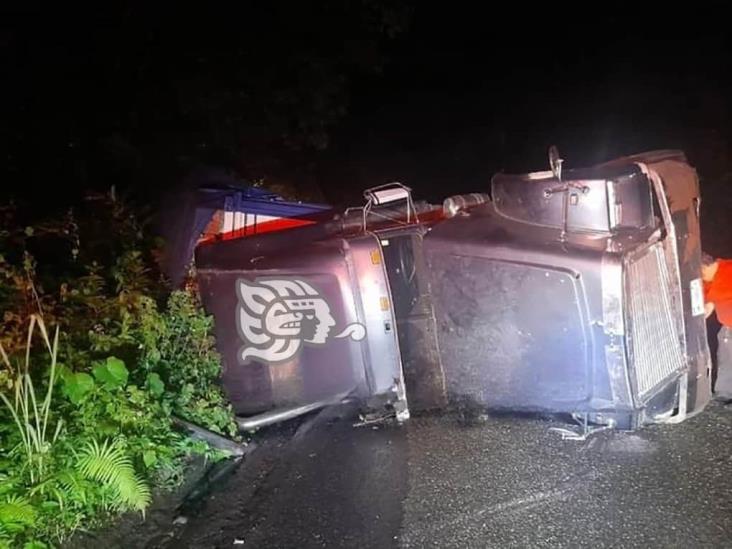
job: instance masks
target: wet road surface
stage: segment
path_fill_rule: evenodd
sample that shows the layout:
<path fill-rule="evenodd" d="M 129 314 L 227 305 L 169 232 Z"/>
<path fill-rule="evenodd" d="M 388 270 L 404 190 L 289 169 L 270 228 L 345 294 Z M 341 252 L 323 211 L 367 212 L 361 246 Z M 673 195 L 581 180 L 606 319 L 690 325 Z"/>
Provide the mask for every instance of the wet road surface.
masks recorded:
<path fill-rule="evenodd" d="M 403 426 L 353 427 L 352 410 L 346 407 L 327 410 L 305 422 L 292 440 L 272 444 L 264 443 L 231 478 L 176 530 L 169 546 L 181 547 L 647 547 L 732 547 L 732 408 L 712 405 L 703 413 L 679 425 L 655 426 L 634 433 L 602 432 L 584 442 L 564 441 L 548 428 L 559 424 L 536 418 L 492 417 L 469 425 L 452 415 L 415 417 Z"/>

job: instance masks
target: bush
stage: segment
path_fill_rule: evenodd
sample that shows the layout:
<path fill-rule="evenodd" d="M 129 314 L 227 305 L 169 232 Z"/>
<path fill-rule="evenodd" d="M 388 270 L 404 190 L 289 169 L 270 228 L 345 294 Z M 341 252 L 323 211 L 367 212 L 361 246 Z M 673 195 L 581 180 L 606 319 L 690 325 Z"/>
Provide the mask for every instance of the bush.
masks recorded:
<path fill-rule="evenodd" d="M 219 433 L 235 437 L 237 430 L 232 411 L 219 386 L 220 372 L 220 358 L 215 349 L 215 342 L 211 335 L 212 319 L 202 314 L 197 298 L 189 292 L 175 291 L 169 298 L 166 311 L 162 313 L 148 312 L 143 318 L 139 332 L 139 339 L 143 350 L 139 364 L 139 376 L 146 375 L 146 386 L 151 390 L 164 388 L 173 412 L 183 418 Z"/>
<path fill-rule="evenodd" d="M 215 459 L 221 454 L 173 429 L 173 414 L 230 436 L 236 433 L 232 412 L 218 385 L 220 365 L 211 334 L 211 319 L 204 315 L 194 293 L 178 291 L 166 296 L 166 287 L 155 266 L 156 242 L 147 236 L 142 225 L 124 204 L 112 198 L 96 198 L 92 209 L 80 216 L 70 211 L 61 218 L 27 228 L 17 221 L 13 208 L 0 208 L 0 312 L 4 318 L 0 335 L 0 546 L 40 547 L 65 541 L 78 527 L 90 528 L 117 512 L 132 510 L 143 512 L 150 502 L 152 489 L 176 486 L 182 479 L 187 456 L 195 452 Z M 46 325 L 57 327 L 51 335 Z"/>

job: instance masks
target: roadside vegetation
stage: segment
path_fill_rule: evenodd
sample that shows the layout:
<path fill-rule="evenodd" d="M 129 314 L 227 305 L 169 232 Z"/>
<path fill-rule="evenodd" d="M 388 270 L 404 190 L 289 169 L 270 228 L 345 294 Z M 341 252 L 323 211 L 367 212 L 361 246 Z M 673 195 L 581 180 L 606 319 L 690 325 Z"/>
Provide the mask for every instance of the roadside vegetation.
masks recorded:
<path fill-rule="evenodd" d="M 124 511 L 145 512 L 155 491 L 169 489 L 181 483 L 189 457 L 197 454 L 218 460 L 222 454 L 176 430 L 172 419 L 176 416 L 230 437 L 237 435 L 232 412 L 219 386 L 220 363 L 211 334 L 212 320 L 203 314 L 194 288 L 170 292 L 156 266 L 160 243 L 149 237 L 145 224 L 114 194 L 91 197 L 77 208 L 42 223 L 30 223 L 14 205 L 0 208 L 0 365 L 0 547 L 42 548 L 63 544 L 77 530 L 94 528 Z"/>

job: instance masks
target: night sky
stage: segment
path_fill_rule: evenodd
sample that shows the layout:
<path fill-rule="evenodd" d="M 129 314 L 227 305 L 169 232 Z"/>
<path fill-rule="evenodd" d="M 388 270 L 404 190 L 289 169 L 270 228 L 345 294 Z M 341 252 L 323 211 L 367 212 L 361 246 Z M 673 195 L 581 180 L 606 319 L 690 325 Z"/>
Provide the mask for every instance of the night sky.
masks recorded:
<path fill-rule="evenodd" d="M 649 148 L 684 148 L 710 189 L 729 173 L 730 73 L 728 27 L 720 4 L 640 10 L 636 5 L 590 4 L 583 10 L 544 4 L 485 5 L 483 9 L 457 2 L 332 1 L 213 4 L 187 8 L 112 3 L 89 11 L 78 8 L 17 8 L 3 13 L 0 34 L 3 70 L 1 131 L 3 195 L 58 204 L 86 189 L 103 189 L 113 184 L 138 199 L 149 200 L 176 186 L 193 169 L 202 166 L 221 167 L 246 178 L 290 185 L 306 196 L 343 204 L 358 201 L 362 188 L 397 179 L 412 186 L 419 197 L 436 200 L 459 191 L 485 191 L 493 172 L 545 169 L 547 146 L 556 143 L 570 168 Z"/>
<path fill-rule="evenodd" d="M 585 13 L 521 7 L 524 15 L 477 15 L 466 10 L 417 9 L 410 31 L 399 42 L 385 76 L 355 94 L 353 113 L 341 143 L 352 161 L 344 165 L 380 179 L 399 176 L 438 195 L 481 187 L 494 171 L 545 169 L 547 147 L 556 143 L 569 166 L 586 164 L 652 148 L 683 147 L 705 176 L 715 177 L 728 171 L 730 86 L 729 42 L 717 10 L 695 13 L 676 11 L 656 15 L 626 11 Z"/>

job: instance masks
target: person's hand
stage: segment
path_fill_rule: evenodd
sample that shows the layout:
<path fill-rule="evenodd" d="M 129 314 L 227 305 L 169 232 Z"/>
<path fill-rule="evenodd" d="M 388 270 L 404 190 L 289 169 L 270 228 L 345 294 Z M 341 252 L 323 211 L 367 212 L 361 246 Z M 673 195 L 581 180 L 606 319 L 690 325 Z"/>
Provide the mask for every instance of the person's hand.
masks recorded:
<path fill-rule="evenodd" d="M 713 302 L 708 302 L 706 303 L 705 304 L 705 319 L 709 318 L 714 311 L 715 307 Z"/>

